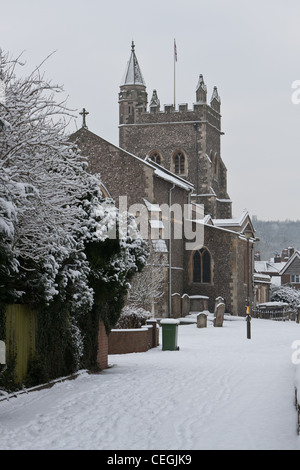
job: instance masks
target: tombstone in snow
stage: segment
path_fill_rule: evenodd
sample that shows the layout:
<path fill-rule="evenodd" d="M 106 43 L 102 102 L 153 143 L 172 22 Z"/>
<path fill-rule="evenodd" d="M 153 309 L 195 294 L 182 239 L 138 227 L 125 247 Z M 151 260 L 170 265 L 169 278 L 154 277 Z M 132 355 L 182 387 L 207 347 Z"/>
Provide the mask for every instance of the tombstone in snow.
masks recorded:
<path fill-rule="evenodd" d="M 208 310 L 208 305 L 209 297 L 200 295 L 192 295 L 194 296 L 190 296 L 190 311 L 193 312 L 202 312 L 206 310 Z"/>
<path fill-rule="evenodd" d="M 180 318 L 181 316 L 181 296 L 179 293 L 176 293 L 172 294 L 172 317 L 175 318 Z"/>
<path fill-rule="evenodd" d="M 216 312 L 216 309 L 219 303 L 223 303 L 225 304 L 224 298 L 220 296 L 216 298 L 215 301 L 215 307 L 214 312 Z"/>
<path fill-rule="evenodd" d="M 215 311 L 214 316 L 215 314 L 214 321 L 214 327 L 222 327 L 223 325 L 225 309 L 225 304 L 222 302 L 220 302 L 216 304 Z"/>
<path fill-rule="evenodd" d="M 188 294 L 184 294 L 181 299 L 181 303 L 182 317 L 184 317 L 190 313 L 190 298 Z"/>
<path fill-rule="evenodd" d="M 0 372 L 3 367 L 1 367 L 2 366 L 6 364 L 6 347 L 4 342 L 0 340 Z"/>
<path fill-rule="evenodd" d="M 203 312 L 197 315 L 197 328 L 206 328 L 207 326 L 207 314 Z"/>

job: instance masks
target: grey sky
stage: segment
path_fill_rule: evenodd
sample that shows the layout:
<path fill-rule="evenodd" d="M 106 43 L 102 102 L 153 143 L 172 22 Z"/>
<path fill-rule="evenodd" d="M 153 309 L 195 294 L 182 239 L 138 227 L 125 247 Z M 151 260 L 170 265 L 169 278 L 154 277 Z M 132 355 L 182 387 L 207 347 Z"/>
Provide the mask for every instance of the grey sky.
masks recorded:
<path fill-rule="evenodd" d="M 150 95 L 156 89 L 162 105 L 173 103 L 173 42 L 176 37 L 178 57 L 176 68 L 176 103 L 195 103 L 195 91 L 199 75 L 203 73 L 210 99 L 215 84 L 222 99 L 222 123 L 225 134 L 222 138 L 222 157 L 228 169 L 228 191 L 233 203 L 233 215 L 238 218 L 244 208 L 262 220 L 300 220 L 299 202 L 300 146 L 300 104 L 292 104 L 292 83 L 300 78 L 300 0 L 206 0 L 153 0 L 149 3 L 142 0 L 81 1 L 75 0 L 12 0 L 1 4 L 0 16 L 1 48 L 17 57 L 24 50 L 23 59 L 27 61 L 25 70 L 30 71 L 52 52 L 57 51 L 43 66 L 47 76 L 62 85 L 69 97 L 69 105 L 79 111 L 84 107 L 90 112 L 87 121 L 89 129 L 118 146 L 118 98 L 119 86 L 130 54 L 131 40 L 135 41 L 137 57 Z M 80 115 L 76 126 L 81 127 Z M 76 129 L 74 120 L 71 128 Z"/>

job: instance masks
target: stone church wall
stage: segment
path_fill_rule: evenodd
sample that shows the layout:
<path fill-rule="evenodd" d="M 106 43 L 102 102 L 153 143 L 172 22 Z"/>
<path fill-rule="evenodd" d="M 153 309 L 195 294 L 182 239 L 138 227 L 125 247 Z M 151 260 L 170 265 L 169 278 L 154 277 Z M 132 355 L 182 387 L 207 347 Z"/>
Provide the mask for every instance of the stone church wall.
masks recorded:
<path fill-rule="evenodd" d="M 204 245 L 209 251 L 211 255 L 211 264 L 212 282 L 208 284 L 193 282 L 193 252 L 186 252 L 185 277 L 186 293 L 190 295 L 204 295 L 209 297 L 209 310 L 213 313 L 215 299 L 219 296 L 223 297 L 226 305 L 226 311 L 234 315 L 245 315 L 246 284 L 243 282 L 244 278 L 244 256 L 246 245 L 242 240 L 239 240 L 238 235 L 210 226 L 205 226 L 205 237 Z"/>

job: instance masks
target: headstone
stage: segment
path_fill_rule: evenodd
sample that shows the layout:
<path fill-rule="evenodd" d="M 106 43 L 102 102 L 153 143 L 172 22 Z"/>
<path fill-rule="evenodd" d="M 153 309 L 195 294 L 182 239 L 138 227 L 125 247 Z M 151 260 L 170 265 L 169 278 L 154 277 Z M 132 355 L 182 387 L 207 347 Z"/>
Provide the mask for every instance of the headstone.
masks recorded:
<path fill-rule="evenodd" d="M 224 298 L 220 296 L 216 298 L 215 301 L 215 310 L 214 310 L 216 313 L 216 308 L 218 305 L 218 304 L 222 303 L 226 303 L 224 302 Z"/>
<path fill-rule="evenodd" d="M 180 318 L 181 316 L 181 296 L 179 293 L 176 293 L 172 294 L 172 317 L 175 318 Z"/>
<path fill-rule="evenodd" d="M 190 311 L 193 312 L 201 312 L 207 310 L 208 310 L 208 305 L 209 297 L 200 295 L 192 295 L 194 296 L 190 296 Z"/>
<path fill-rule="evenodd" d="M 223 325 L 225 309 L 225 304 L 222 302 L 220 302 L 220 303 L 216 305 L 215 311 L 214 326 L 217 327 L 222 327 Z"/>
<path fill-rule="evenodd" d="M 188 294 L 184 294 L 181 299 L 181 303 L 182 317 L 184 317 L 190 313 L 190 298 Z"/>
<path fill-rule="evenodd" d="M 5 343 L 2 341 L 0 341 L 0 364 L 2 365 L 6 364 L 6 350 Z"/>
<path fill-rule="evenodd" d="M 202 312 L 197 315 L 197 328 L 206 328 L 207 326 L 207 314 L 206 314 Z"/>

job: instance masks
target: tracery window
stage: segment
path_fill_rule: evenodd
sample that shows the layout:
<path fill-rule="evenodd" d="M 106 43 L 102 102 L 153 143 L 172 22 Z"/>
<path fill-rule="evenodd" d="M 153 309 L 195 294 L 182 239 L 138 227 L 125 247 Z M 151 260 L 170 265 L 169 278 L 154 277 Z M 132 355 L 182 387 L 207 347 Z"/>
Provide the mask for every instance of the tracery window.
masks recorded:
<path fill-rule="evenodd" d="M 202 248 L 202 249 L 195 251 L 193 255 L 193 283 L 211 283 L 211 256 L 209 252 L 206 248 Z"/>
<path fill-rule="evenodd" d="M 153 151 L 150 156 L 151 160 L 155 162 L 160 165 L 162 160 L 161 156 L 158 151 Z"/>
<path fill-rule="evenodd" d="M 185 157 L 183 153 L 184 152 L 178 151 L 174 156 L 174 168 L 175 174 L 184 174 L 186 170 Z"/>

